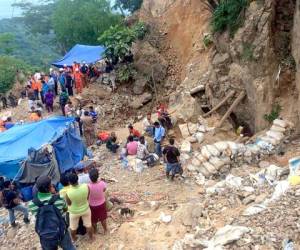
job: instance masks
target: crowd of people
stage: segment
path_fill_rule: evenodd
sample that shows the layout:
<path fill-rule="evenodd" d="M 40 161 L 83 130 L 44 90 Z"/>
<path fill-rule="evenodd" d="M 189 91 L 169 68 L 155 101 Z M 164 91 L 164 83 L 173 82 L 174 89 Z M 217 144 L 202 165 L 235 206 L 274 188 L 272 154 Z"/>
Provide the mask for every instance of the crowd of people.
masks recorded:
<path fill-rule="evenodd" d="M 40 239 L 40 242 L 43 250 L 51 250 L 60 247 L 66 250 L 71 250 L 75 248 L 72 242 L 77 240 L 77 234 L 88 234 L 90 240 L 94 240 L 94 235 L 98 230 L 98 223 L 100 223 L 103 229 L 103 233 L 106 234 L 108 230 L 106 220 L 108 216 L 106 192 L 107 184 L 99 178 L 99 174 L 97 169 L 93 167 L 90 168 L 81 163 L 75 167 L 75 170 L 61 175 L 60 183 L 54 187 L 49 176 L 41 176 L 37 178 L 33 191 L 33 200 L 29 203 L 28 208 L 22 205 L 22 198 L 15 184 L 11 181 L 0 177 L 0 200 L 2 205 L 8 210 L 10 223 L 13 228 L 17 226 L 15 214 L 16 211 L 22 212 L 24 217 L 24 223 L 30 223 L 29 216 L 29 212 L 36 217 L 36 231 Z"/>

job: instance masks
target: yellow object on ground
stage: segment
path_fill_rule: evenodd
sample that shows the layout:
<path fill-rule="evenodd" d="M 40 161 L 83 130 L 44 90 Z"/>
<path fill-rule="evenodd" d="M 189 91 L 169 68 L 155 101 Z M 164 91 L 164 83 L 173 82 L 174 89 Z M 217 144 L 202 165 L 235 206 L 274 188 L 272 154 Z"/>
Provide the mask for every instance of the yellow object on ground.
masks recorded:
<path fill-rule="evenodd" d="M 294 186 L 299 185 L 300 185 L 300 176 L 290 176 L 288 180 L 289 180 L 290 185 Z"/>

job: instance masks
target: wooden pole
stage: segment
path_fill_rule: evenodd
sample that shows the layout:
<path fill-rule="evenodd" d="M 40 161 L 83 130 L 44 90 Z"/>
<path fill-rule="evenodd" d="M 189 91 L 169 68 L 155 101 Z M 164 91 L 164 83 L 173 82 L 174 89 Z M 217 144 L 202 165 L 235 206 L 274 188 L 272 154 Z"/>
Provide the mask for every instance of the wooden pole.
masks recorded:
<path fill-rule="evenodd" d="M 204 118 L 208 116 L 217 110 L 227 102 L 235 93 L 235 91 L 233 90 L 231 91 L 230 91 L 228 95 L 216 106 L 210 111 L 209 112 L 204 114 L 203 116 Z"/>
<path fill-rule="evenodd" d="M 217 128 L 220 128 L 224 122 L 230 115 L 234 109 L 246 95 L 246 92 L 244 91 L 242 91 L 232 104 L 228 110 L 222 118 L 218 125 L 217 124 Z"/>
<path fill-rule="evenodd" d="M 205 86 L 204 85 L 200 85 L 190 90 L 190 95 L 193 95 L 201 91 L 205 90 Z"/>

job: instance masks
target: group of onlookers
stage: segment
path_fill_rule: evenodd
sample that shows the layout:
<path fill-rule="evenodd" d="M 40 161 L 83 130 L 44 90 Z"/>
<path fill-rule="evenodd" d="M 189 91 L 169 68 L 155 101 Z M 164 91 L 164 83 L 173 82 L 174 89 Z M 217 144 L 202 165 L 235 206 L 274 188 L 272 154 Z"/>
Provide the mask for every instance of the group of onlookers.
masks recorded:
<path fill-rule="evenodd" d="M 29 204 L 27 209 L 22 203 L 20 195 L 15 186 L 10 180 L 6 180 L 2 177 L 0 177 L 1 196 L 0 200 L 2 204 L 8 211 L 11 226 L 17 227 L 15 211 L 19 211 L 23 213 L 25 223 L 30 223 L 28 209 L 36 218 L 36 222 L 35 229 L 40 238 L 40 242 L 43 250 L 50 250 L 55 249 L 59 246 L 66 250 L 71 250 L 75 249 L 72 240 L 76 241 L 79 226 L 84 227 L 90 239 L 93 240 L 94 234 L 97 230 L 97 225 L 100 221 L 105 234 L 107 231 L 107 225 L 106 220 L 108 215 L 106 205 L 106 197 L 105 193 L 107 186 L 105 182 L 99 179 L 99 174 L 97 168 L 86 169 L 83 163 L 78 163 L 75 170 L 69 173 L 62 174 L 60 182 L 57 188 L 54 187 L 49 176 L 41 176 L 37 178 L 33 190 L 33 199 Z M 68 227 L 71 230 L 69 235 Z"/>

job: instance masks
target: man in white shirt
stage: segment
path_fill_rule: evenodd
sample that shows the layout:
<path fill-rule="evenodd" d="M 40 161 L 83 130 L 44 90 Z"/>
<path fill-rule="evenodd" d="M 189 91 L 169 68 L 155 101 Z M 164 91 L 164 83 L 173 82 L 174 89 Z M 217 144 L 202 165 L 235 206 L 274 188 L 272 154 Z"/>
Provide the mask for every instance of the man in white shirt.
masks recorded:
<path fill-rule="evenodd" d="M 77 171 L 78 179 L 78 183 L 81 184 L 86 184 L 90 183 L 90 181 L 89 174 L 85 172 L 85 167 L 84 163 L 80 162 L 75 166 L 76 173 Z"/>
<path fill-rule="evenodd" d="M 154 133 L 154 127 L 153 123 L 151 119 L 151 113 L 148 113 L 146 117 L 144 118 L 143 123 L 143 129 L 146 133 L 148 135 L 152 137 Z"/>

